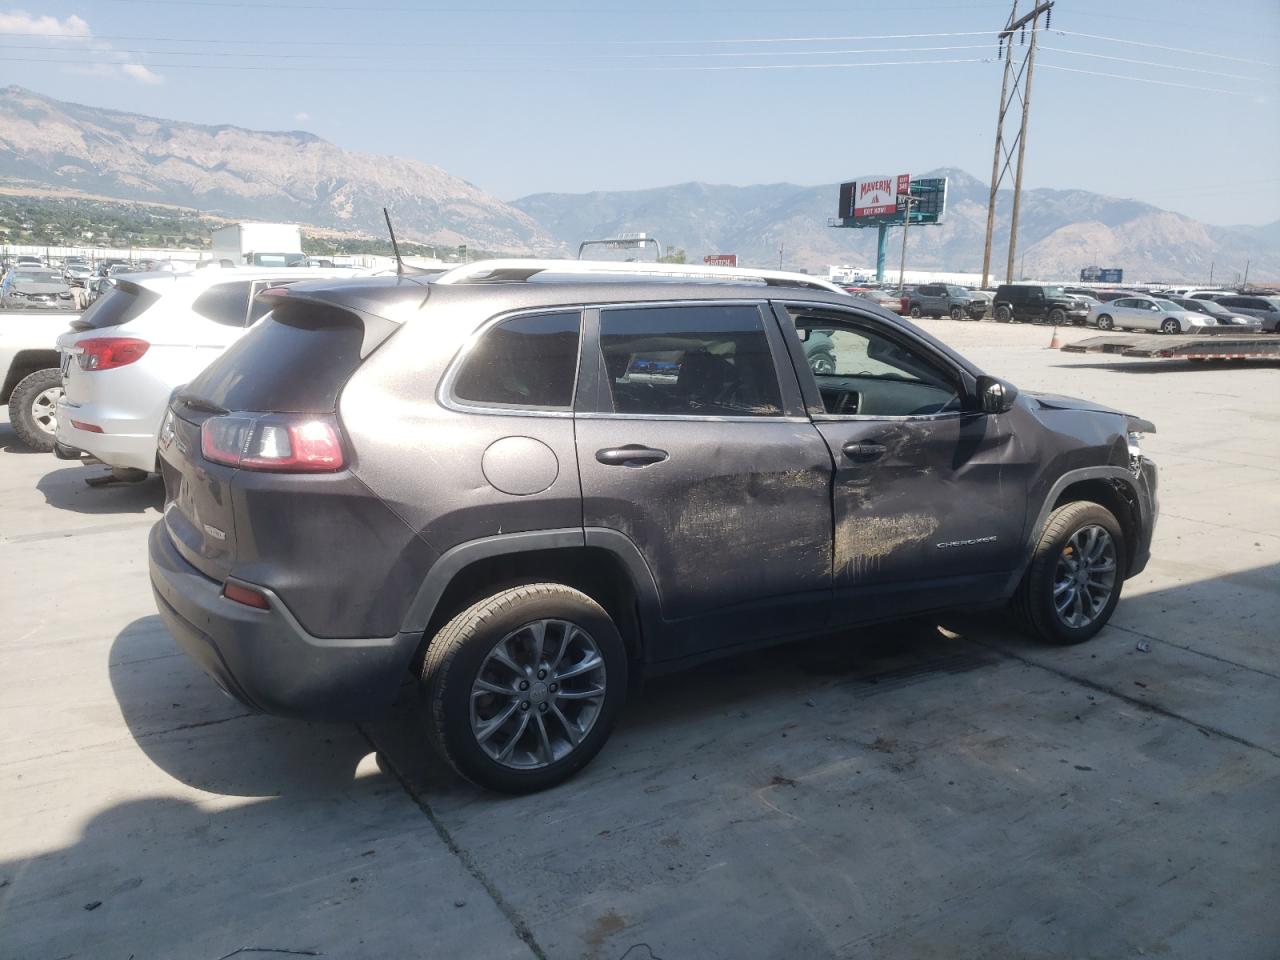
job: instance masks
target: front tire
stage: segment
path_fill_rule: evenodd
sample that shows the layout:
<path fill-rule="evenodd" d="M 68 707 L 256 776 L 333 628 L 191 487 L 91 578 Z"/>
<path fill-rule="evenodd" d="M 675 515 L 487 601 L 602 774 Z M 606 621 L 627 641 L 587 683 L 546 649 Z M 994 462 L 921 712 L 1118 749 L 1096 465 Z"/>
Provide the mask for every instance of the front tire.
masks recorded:
<path fill-rule="evenodd" d="M 1097 319 L 1097 326 L 1099 330 L 1106 331 L 1111 331 L 1114 327 L 1114 322 L 1112 317 L 1106 314 L 1101 314 Z"/>
<path fill-rule="evenodd" d="M 911 304 L 909 311 L 909 316 L 913 319 L 920 319 L 923 315 L 923 311 L 919 304 Z"/>
<path fill-rule="evenodd" d="M 1086 500 L 1061 505 L 1050 515 L 1014 601 L 1015 608 L 1030 631 L 1044 641 L 1061 646 L 1088 641 L 1107 624 L 1120 598 L 1127 555 L 1123 532 L 1113 514 L 1103 506 Z"/>
<path fill-rule="evenodd" d="M 1182 332 L 1181 325 L 1177 319 L 1173 318 L 1167 318 L 1160 324 L 1160 332 L 1166 334 L 1178 334 Z"/>
<path fill-rule="evenodd" d="M 537 583 L 507 589 L 478 602 L 455 616 L 431 641 L 424 660 L 422 678 L 430 709 L 430 734 L 458 774 L 485 788 L 516 794 L 537 791 L 559 784 L 585 766 L 600 750 L 613 729 L 626 696 L 628 664 L 624 642 L 607 612 L 586 594 L 560 583 Z"/>
<path fill-rule="evenodd" d="M 954 321 L 961 321 L 963 318 L 963 310 L 957 306 L 953 306 L 950 310 L 950 318 Z"/>
<path fill-rule="evenodd" d="M 1065 311 L 1060 308 L 1054 308 L 1049 312 L 1048 317 L 1049 322 L 1056 326 L 1065 324 L 1067 320 L 1067 315 Z"/>
<path fill-rule="evenodd" d="M 41 452 L 53 451 L 56 431 L 56 404 L 62 393 L 61 373 L 56 367 L 35 371 L 20 381 L 11 394 L 9 402 L 9 415 L 11 424 L 19 439 L 30 449 Z"/>

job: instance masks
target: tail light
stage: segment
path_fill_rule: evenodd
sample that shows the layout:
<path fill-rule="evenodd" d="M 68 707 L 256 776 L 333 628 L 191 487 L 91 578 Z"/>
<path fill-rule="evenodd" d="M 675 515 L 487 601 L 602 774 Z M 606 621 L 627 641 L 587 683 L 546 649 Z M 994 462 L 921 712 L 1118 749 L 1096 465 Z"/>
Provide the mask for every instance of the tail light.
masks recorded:
<path fill-rule="evenodd" d="M 87 371 L 98 371 L 116 368 L 136 362 L 146 353 L 150 345 L 148 341 L 126 337 L 104 337 L 82 340 L 75 346 L 79 348 L 77 359 L 80 369 Z"/>
<path fill-rule="evenodd" d="M 344 468 L 345 457 L 339 429 L 333 417 L 309 415 L 265 415 L 257 417 L 235 415 L 210 417 L 201 425 L 201 452 L 206 460 L 243 469 L 280 472 L 332 472 Z"/>

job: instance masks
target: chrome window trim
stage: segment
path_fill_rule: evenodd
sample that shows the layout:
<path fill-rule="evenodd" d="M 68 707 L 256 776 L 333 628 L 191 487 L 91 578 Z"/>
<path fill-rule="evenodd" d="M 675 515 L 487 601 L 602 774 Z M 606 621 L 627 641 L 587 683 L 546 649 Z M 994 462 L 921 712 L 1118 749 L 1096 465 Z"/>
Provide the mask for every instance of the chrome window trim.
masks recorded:
<path fill-rule="evenodd" d="M 441 407 L 458 413 L 489 415 L 564 418 L 573 416 L 573 403 L 580 375 L 582 334 L 586 304 L 570 304 L 553 307 L 519 308 L 489 317 L 472 332 L 454 356 L 441 379 L 436 392 L 436 400 Z M 456 380 L 476 345 L 489 330 L 503 322 L 527 316 L 563 314 L 577 312 L 579 319 L 579 340 L 573 381 L 568 405 L 552 407 L 507 405 L 476 403 L 456 397 L 453 391 Z"/>
<path fill-rule="evenodd" d="M 851 421 L 866 422 L 880 421 L 889 422 L 912 422 L 927 421 L 934 422 L 971 416 L 983 416 L 981 411 L 949 411 L 936 414 L 906 415 L 890 416 L 891 415 L 829 414 L 814 415 L 811 419 L 814 423 L 831 422 L 847 422 Z"/>
<path fill-rule="evenodd" d="M 811 423 L 810 418 L 794 416 L 751 415 L 733 416 L 728 415 L 656 414 L 593 412 L 580 412 L 575 415 L 580 419 L 647 421 L 685 421 L 763 423 Z"/>

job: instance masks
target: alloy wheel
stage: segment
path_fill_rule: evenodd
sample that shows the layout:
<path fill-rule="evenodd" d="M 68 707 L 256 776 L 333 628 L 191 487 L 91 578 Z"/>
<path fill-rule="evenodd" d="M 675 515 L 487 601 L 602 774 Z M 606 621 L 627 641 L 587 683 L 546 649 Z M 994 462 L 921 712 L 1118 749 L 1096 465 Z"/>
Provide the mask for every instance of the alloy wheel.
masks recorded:
<path fill-rule="evenodd" d="M 1068 627 L 1081 628 L 1093 623 L 1106 608 L 1115 590 L 1118 570 L 1116 546 L 1111 534 L 1101 526 L 1093 524 L 1078 529 L 1068 540 L 1059 556 L 1053 580 L 1053 606 L 1058 617 Z"/>
<path fill-rule="evenodd" d="M 32 401 L 30 411 L 32 420 L 41 431 L 50 436 L 55 435 L 57 426 L 56 415 L 56 405 L 63 393 L 62 387 L 50 387 L 36 395 Z"/>
<path fill-rule="evenodd" d="M 601 711 L 606 695 L 606 665 L 595 640 L 582 627 L 565 620 L 541 619 L 517 628 L 495 644 L 482 664 L 471 689 L 471 729 L 477 743 L 490 758 L 503 766 L 523 770 L 542 768 L 569 755 L 587 737 Z"/>

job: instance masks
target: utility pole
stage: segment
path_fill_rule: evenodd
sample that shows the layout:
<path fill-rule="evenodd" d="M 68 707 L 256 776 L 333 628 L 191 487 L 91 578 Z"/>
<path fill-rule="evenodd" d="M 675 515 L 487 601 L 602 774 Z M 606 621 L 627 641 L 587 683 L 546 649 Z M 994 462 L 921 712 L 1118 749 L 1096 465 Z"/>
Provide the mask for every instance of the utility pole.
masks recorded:
<path fill-rule="evenodd" d="M 778 267 L 779 270 L 782 270 L 783 266 L 783 259 L 785 244 L 784 240 L 783 242 L 780 242 L 779 252 Z"/>
<path fill-rule="evenodd" d="M 898 198 L 905 206 L 899 282 L 899 294 L 903 296 L 904 288 L 905 266 L 908 230 L 911 217 L 911 204 L 916 202 L 920 199 L 909 194 L 899 194 Z"/>
<path fill-rule="evenodd" d="M 1026 15 L 1018 16 L 1018 0 L 1013 0 L 1011 11 L 1004 29 L 998 33 L 998 51 L 1005 64 L 998 112 L 983 261 L 983 287 L 989 284 L 995 213 L 999 187 L 1014 165 L 1014 194 L 1007 261 L 1006 282 L 1013 280 L 1023 170 L 1030 103 L 1031 84 L 1034 67 L 1040 16 L 1045 16 L 1045 27 L 1049 26 L 1054 0 L 1040 0 Z M 1019 132 L 1008 147 L 1004 134 L 1004 122 L 1016 99 L 1020 110 Z M 1031 25 L 1031 42 L 1026 54 L 1015 64 L 1013 39 L 1016 33 L 1025 46 L 1027 24 Z M 1015 145 L 1017 149 L 1016 165 L 1011 150 Z"/>

